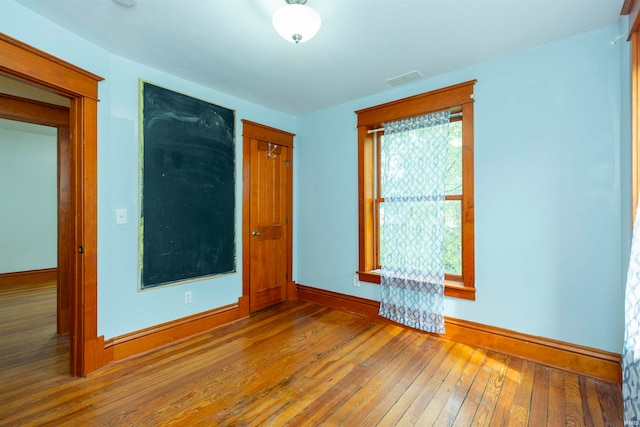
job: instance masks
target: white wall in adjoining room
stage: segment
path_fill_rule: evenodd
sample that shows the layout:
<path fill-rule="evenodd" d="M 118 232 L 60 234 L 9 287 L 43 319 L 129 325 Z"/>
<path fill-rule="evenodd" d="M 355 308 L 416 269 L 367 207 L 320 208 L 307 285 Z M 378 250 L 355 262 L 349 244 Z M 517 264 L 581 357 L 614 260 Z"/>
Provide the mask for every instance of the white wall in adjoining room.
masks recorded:
<path fill-rule="evenodd" d="M 0 197 L 1 201 L 0 216 L 0 274 L 57 268 L 57 132 L 55 128 L 0 119 Z"/>

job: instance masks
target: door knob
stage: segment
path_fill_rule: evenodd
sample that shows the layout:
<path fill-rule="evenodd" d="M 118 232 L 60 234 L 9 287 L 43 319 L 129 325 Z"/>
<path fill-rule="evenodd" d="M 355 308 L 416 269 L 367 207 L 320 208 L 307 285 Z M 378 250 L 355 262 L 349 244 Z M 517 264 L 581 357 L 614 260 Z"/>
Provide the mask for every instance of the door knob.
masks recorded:
<path fill-rule="evenodd" d="M 261 236 L 264 234 L 260 232 L 254 230 L 251 234 L 255 237 L 256 236 Z"/>

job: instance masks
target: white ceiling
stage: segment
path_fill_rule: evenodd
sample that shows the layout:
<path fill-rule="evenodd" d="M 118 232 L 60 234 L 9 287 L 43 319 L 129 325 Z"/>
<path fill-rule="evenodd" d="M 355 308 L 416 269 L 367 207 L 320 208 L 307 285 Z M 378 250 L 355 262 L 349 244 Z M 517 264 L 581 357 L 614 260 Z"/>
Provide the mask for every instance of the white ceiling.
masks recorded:
<path fill-rule="evenodd" d="M 281 111 L 296 114 L 317 110 L 390 89 L 387 79 L 416 70 L 427 78 L 618 22 L 623 0 L 309 0 L 307 4 L 319 12 L 324 23 L 315 39 L 297 45 L 285 41 L 272 29 L 271 18 L 274 11 L 285 4 L 285 0 L 140 0 L 132 7 L 126 7 L 109 0 L 15 0 L 20 4 L 115 54 L 223 92 Z"/>

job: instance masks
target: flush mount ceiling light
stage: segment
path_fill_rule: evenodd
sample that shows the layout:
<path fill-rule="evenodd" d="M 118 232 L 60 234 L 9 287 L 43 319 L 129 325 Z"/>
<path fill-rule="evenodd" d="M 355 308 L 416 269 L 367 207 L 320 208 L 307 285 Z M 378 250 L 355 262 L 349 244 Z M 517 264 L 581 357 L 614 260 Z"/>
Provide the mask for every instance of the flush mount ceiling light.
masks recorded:
<path fill-rule="evenodd" d="M 286 40 L 297 43 L 308 41 L 316 35 L 321 25 L 321 18 L 317 11 L 306 5 L 307 0 L 285 0 L 287 5 L 277 10 L 273 16 L 272 23 L 277 32 Z"/>

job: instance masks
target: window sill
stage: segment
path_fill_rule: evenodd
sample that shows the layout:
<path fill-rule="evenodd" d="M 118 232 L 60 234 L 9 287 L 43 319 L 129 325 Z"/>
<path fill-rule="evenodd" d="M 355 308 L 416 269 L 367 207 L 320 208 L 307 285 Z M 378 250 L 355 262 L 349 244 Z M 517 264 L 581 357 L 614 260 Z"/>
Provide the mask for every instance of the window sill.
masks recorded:
<path fill-rule="evenodd" d="M 475 288 L 469 287 L 465 287 L 461 282 L 449 280 L 445 280 L 445 287 L 444 296 L 470 300 L 475 300 Z M 372 271 L 358 271 L 359 279 L 360 281 L 377 284 L 380 284 L 380 274 Z"/>

